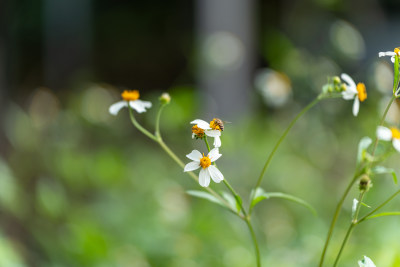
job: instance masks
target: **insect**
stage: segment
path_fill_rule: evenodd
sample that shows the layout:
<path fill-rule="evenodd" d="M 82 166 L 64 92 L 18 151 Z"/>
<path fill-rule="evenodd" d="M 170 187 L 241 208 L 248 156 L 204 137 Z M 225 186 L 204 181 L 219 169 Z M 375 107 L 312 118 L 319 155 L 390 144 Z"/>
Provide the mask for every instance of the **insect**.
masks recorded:
<path fill-rule="evenodd" d="M 218 118 L 214 118 L 210 123 L 210 127 L 216 130 L 218 130 L 223 131 L 224 129 L 224 123 L 229 123 L 231 122 L 223 121 L 222 120 Z"/>

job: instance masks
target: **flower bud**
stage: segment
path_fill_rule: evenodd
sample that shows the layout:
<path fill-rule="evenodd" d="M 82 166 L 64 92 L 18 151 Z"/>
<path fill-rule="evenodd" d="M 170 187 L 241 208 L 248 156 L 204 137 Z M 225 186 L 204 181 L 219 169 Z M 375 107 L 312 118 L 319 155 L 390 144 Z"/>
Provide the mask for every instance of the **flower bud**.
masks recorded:
<path fill-rule="evenodd" d="M 339 77 L 337 76 L 335 76 L 334 75 L 333 80 L 334 85 L 340 85 L 341 81 Z"/>
<path fill-rule="evenodd" d="M 347 87 L 347 85 L 343 83 L 343 84 L 340 85 L 340 91 L 346 91 Z"/>
<path fill-rule="evenodd" d="M 167 93 L 163 93 L 160 97 L 159 99 L 161 103 L 161 104 L 165 105 L 163 104 L 169 104 L 171 100 L 171 98 L 169 94 Z"/>
<path fill-rule="evenodd" d="M 368 175 L 364 174 L 360 179 L 359 184 L 359 190 L 363 192 L 367 192 L 372 186 L 371 180 Z"/>

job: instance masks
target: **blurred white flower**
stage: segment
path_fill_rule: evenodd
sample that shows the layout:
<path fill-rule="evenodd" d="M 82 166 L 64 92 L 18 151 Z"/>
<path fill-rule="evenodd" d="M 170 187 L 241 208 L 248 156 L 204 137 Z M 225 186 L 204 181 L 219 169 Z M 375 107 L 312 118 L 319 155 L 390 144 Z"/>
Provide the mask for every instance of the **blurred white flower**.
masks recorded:
<path fill-rule="evenodd" d="M 367 98 L 367 94 L 366 89 L 364 83 L 359 83 L 356 85 L 353 79 L 348 75 L 344 73 L 342 75 L 341 73 L 341 78 L 347 83 L 346 90 L 343 91 L 342 94 L 343 99 L 348 100 L 352 100 L 354 99 L 353 107 L 352 111 L 354 116 L 357 116 L 359 111 L 360 102 L 364 102 Z"/>
<path fill-rule="evenodd" d="M 195 124 L 192 128 L 192 138 L 203 138 L 204 134 L 215 139 L 214 140 L 213 146 L 217 148 L 221 146 L 221 138 L 220 140 L 221 133 L 222 129 L 223 131 L 223 126 L 222 122 L 218 119 L 214 118 L 209 124 L 205 121 L 200 119 L 193 120 L 195 121 L 190 122 L 191 124 Z"/>
<path fill-rule="evenodd" d="M 359 267 L 376 267 L 376 266 L 371 259 L 366 256 L 364 256 L 364 259 L 359 261 L 358 260 Z"/>
<path fill-rule="evenodd" d="M 210 176 L 214 182 L 219 183 L 224 179 L 223 175 L 214 165 L 210 165 L 223 155 L 219 153 L 219 148 L 213 148 L 206 157 L 197 150 L 194 150 L 189 154 L 185 156 L 193 161 L 185 165 L 184 172 L 193 171 L 201 167 L 199 175 L 199 182 L 200 186 L 204 187 L 208 187 L 210 183 Z"/>
<path fill-rule="evenodd" d="M 359 202 L 356 198 L 353 199 L 352 210 L 352 217 L 354 217 L 357 207 L 357 206 Z"/>
<path fill-rule="evenodd" d="M 376 133 L 377 137 L 379 140 L 388 141 L 392 141 L 393 146 L 399 153 L 400 151 L 400 131 L 398 128 L 394 127 L 389 128 L 382 126 L 378 126 Z"/>
<path fill-rule="evenodd" d="M 131 108 L 135 109 L 138 113 L 142 113 L 146 111 L 146 108 L 151 108 L 152 104 L 152 102 L 139 100 L 139 91 L 137 90 L 124 90 L 121 96 L 123 100 L 118 102 L 111 105 L 109 109 L 109 113 L 113 115 L 117 115 L 120 110 L 124 107 L 128 107 L 128 103 L 129 104 Z"/>
<path fill-rule="evenodd" d="M 395 60 L 395 55 L 397 54 L 399 56 L 400 49 L 399 48 L 395 48 L 393 52 L 391 51 L 383 52 L 379 52 L 379 57 L 386 56 L 391 56 L 391 60 L 394 64 Z"/>

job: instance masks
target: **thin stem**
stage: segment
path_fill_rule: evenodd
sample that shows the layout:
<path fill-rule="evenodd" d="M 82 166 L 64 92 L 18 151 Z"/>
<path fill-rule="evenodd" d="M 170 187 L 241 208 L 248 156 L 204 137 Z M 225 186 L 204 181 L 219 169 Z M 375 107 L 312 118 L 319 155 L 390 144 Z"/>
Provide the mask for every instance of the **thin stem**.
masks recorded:
<path fill-rule="evenodd" d="M 155 132 L 155 136 L 160 139 L 161 139 L 160 126 L 160 119 L 162 111 L 166 104 L 161 104 L 161 105 L 158 111 L 156 119 Z"/>
<path fill-rule="evenodd" d="M 259 186 L 260 186 L 263 179 L 265 173 L 275 153 L 279 147 L 282 142 L 285 138 L 291 129 L 300 117 L 310 109 L 322 99 L 323 99 L 322 95 L 320 95 L 317 97 L 309 104 L 294 118 L 278 140 L 274 147 L 272 151 L 269 155 L 266 161 L 255 186 L 252 195 L 250 199 L 252 200 L 254 196 L 254 193 Z M 251 214 L 251 208 L 249 208 L 250 212 Z"/>
<path fill-rule="evenodd" d="M 349 227 L 345 237 L 343 241 L 342 245 L 338 254 L 334 263 L 333 267 L 337 266 L 338 262 L 345 245 L 346 245 L 347 241 L 351 234 L 355 225 L 353 222 L 352 222 Z"/>
<path fill-rule="evenodd" d="M 237 215 L 241 217 L 246 223 L 246 224 L 249 229 L 254 245 L 256 258 L 257 266 L 261 267 L 261 263 L 259 247 L 253 227 L 252 227 L 250 219 L 244 207 L 240 197 L 236 192 L 234 189 L 226 179 L 222 180 L 226 186 L 230 191 L 235 198 L 236 202 L 240 204 L 240 207 L 243 214 L 243 218 L 240 214 L 240 211 L 237 212 Z M 208 143 L 207 138 L 208 137 L 204 136 L 204 140 L 207 147 L 208 151 L 210 151 L 210 147 Z M 214 161 L 214 165 L 216 166 L 216 164 Z"/>
<path fill-rule="evenodd" d="M 325 242 L 323 251 L 320 259 L 319 266 L 320 267 L 322 267 L 327 250 L 328 245 L 331 238 L 332 233 L 338 218 L 340 212 L 344 201 L 349 193 L 351 188 L 356 180 L 358 176 L 356 174 L 350 182 L 344 193 L 337 206 L 328 232 L 327 238 Z M 380 121 L 380 127 L 384 122 L 391 105 L 395 99 L 395 96 L 392 96 L 392 97 L 388 104 Z M 375 139 L 373 150 L 371 154 L 373 157 L 375 154 L 378 142 L 379 141 L 377 137 Z"/>
<path fill-rule="evenodd" d="M 366 191 L 361 191 L 358 199 L 358 203 L 351 223 L 348 229 L 346 234 L 339 251 L 334 263 L 333 267 L 337 266 L 338 263 L 341 255 L 353 230 L 353 229 L 357 224 L 357 219 L 364 195 L 365 195 Z"/>
<path fill-rule="evenodd" d="M 332 236 L 333 231 L 338 218 L 343 204 L 348 194 L 356 180 L 357 180 L 358 176 L 356 173 L 353 178 L 347 187 L 344 193 L 338 203 L 333 217 L 330 226 L 326 240 L 324 246 L 322 254 L 320 259 L 319 266 L 320 267 L 323 265 L 324 260 L 326 253 L 328 245 Z"/>
<path fill-rule="evenodd" d="M 129 104 L 128 105 L 129 113 L 131 121 L 137 129 L 147 136 L 148 137 L 154 141 L 158 142 L 159 139 L 144 128 L 137 122 L 133 114 L 132 108 L 131 108 Z"/>
<path fill-rule="evenodd" d="M 373 210 L 358 220 L 357 224 L 361 223 L 362 222 L 368 218 L 370 216 L 380 209 L 388 203 L 395 197 L 400 193 L 400 190 L 397 191 L 391 196 L 377 207 Z"/>
<path fill-rule="evenodd" d="M 251 234 L 251 235 L 253 242 L 255 250 L 256 257 L 257 267 L 261 267 L 261 263 L 260 252 L 256 236 L 254 230 L 252 226 L 249 218 L 247 217 L 243 219 L 246 223 L 248 227 Z"/>

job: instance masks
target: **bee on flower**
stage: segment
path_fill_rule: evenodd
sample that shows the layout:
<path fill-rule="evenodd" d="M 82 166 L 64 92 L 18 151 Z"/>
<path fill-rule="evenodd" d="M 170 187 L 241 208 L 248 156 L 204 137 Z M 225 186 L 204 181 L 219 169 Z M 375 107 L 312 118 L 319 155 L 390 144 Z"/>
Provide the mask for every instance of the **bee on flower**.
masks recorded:
<path fill-rule="evenodd" d="M 387 141 L 392 141 L 393 146 L 399 153 L 400 151 L 400 131 L 398 128 L 394 127 L 389 128 L 382 126 L 378 126 L 376 134 L 378 139 L 380 140 Z"/>
<path fill-rule="evenodd" d="M 201 139 L 205 136 L 204 135 L 215 138 L 214 139 L 214 141 L 213 145 L 217 148 L 221 146 L 221 138 L 220 140 L 221 133 L 224 129 L 224 125 L 222 121 L 219 118 L 215 118 L 209 123 L 203 120 L 197 119 L 189 123 L 194 124 L 195 124 L 192 128 L 192 138 Z"/>
<path fill-rule="evenodd" d="M 367 99 L 367 95 L 366 88 L 364 83 L 359 83 L 356 85 L 353 79 L 348 75 L 344 73 L 340 75 L 342 79 L 343 80 L 348 84 L 343 88 L 342 95 L 343 99 L 348 100 L 352 100 L 354 99 L 353 107 L 352 111 L 354 116 L 357 116 L 359 111 L 360 102 L 362 102 L 366 100 Z"/>
<path fill-rule="evenodd" d="M 400 47 L 396 47 L 398 48 L 395 48 L 393 52 L 391 51 L 383 52 L 379 52 L 379 57 L 386 56 L 391 56 L 391 60 L 394 64 L 395 60 L 395 55 L 400 56 Z"/>
<path fill-rule="evenodd" d="M 128 105 L 139 113 L 142 113 L 146 111 L 146 108 L 151 108 L 152 104 L 152 102 L 139 100 L 140 95 L 138 90 L 124 90 L 121 94 L 121 96 L 123 100 L 118 102 L 111 105 L 109 109 L 109 113 L 113 115 L 117 115 L 120 110 L 124 107 L 128 107 Z"/>
<path fill-rule="evenodd" d="M 211 164 L 223 155 L 219 153 L 219 148 L 213 148 L 206 157 L 197 150 L 194 150 L 189 154 L 185 156 L 193 161 L 185 165 L 184 172 L 192 171 L 196 170 L 201 167 L 199 175 L 199 182 L 200 186 L 204 187 L 208 187 L 210 183 L 210 178 L 216 183 L 220 183 L 224 178 L 223 174 L 220 172 L 216 166 Z"/>

